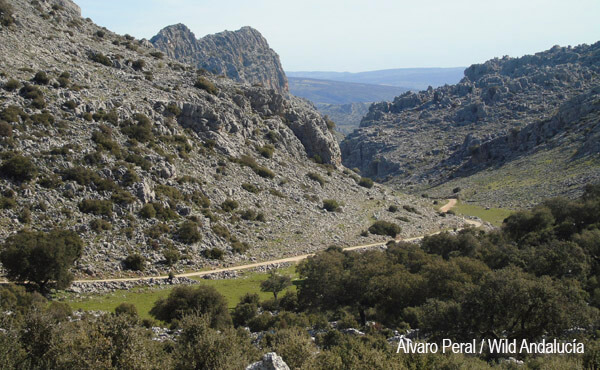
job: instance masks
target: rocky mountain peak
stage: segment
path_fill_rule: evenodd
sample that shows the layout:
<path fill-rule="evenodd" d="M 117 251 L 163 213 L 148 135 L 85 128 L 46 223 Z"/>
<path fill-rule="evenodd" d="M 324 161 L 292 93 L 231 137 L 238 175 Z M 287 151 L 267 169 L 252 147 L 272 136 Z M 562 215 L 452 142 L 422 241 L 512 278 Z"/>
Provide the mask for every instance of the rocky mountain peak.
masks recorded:
<path fill-rule="evenodd" d="M 197 66 L 215 74 L 224 75 L 237 81 L 252 84 L 259 84 L 282 93 L 288 93 L 288 82 L 280 62 L 279 57 L 269 46 L 268 42 L 256 29 L 247 26 L 235 31 L 225 31 L 198 39 L 188 27 L 182 24 L 177 24 L 166 27 L 150 40 L 154 46 L 164 52 L 170 57 Z"/>

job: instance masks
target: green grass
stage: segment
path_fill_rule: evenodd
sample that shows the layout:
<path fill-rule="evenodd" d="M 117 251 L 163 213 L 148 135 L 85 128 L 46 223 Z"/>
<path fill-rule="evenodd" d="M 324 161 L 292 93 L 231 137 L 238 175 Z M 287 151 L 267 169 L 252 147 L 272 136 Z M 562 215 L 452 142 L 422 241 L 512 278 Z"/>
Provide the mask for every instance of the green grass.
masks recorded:
<path fill-rule="evenodd" d="M 167 297 L 173 288 L 173 287 L 159 289 L 153 288 L 140 288 L 128 290 L 122 290 L 111 293 L 92 295 L 81 298 L 76 298 L 73 296 L 67 297 L 65 301 L 75 310 L 81 309 L 85 311 L 98 310 L 113 312 L 118 305 L 124 302 L 131 303 L 135 305 L 141 318 L 150 318 L 149 312 L 157 299 Z M 268 278 L 268 273 L 262 273 L 252 272 L 244 274 L 241 278 L 221 280 L 212 280 L 197 278 L 202 284 L 215 287 L 227 300 L 229 308 L 234 308 L 244 294 L 249 293 L 257 293 L 260 297 L 262 301 L 273 297 L 272 293 L 265 293 L 260 291 L 260 283 Z M 280 273 L 290 275 L 296 280 L 295 265 L 280 270 Z M 287 289 L 290 290 L 296 290 L 295 284 Z"/>
<path fill-rule="evenodd" d="M 483 207 L 473 204 L 464 203 L 459 201 L 452 209 L 456 214 L 466 216 L 474 216 L 478 217 L 484 221 L 488 222 L 495 226 L 501 226 L 504 219 L 513 213 L 513 211 L 507 209 L 497 208 L 490 208 L 489 210 Z"/>

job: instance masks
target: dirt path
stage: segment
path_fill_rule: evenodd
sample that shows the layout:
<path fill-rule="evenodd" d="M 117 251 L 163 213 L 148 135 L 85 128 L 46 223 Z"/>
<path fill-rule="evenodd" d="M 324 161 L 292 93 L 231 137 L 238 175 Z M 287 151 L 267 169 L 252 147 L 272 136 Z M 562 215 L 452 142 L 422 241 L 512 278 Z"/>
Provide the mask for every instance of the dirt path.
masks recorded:
<path fill-rule="evenodd" d="M 245 270 L 268 265 L 286 263 L 295 263 L 314 255 L 314 253 L 285 258 L 243 265 L 227 267 L 217 269 L 179 274 L 174 275 L 177 277 L 199 277 L 215 273 L 224 272 Z M 168 278 L 167 274 L 158 276 L 139 277 L 125 278 L 100 279 L 92 280 L 75 280 L 76 283 L 92 283 L 115 282 L 126 282 Z M 366 249 L 378 247 L 385 245 L 388 241 L 344 248 L 344 250 L 351 251 L 361 249 Z M 457 199 L 450 199 L 447 204 L 440 208 L 440 212 L 446 212 L 456 205 Z M 480 222 L 464 219 L 465 223 L 477 227 L 481 226 Z M 403 239 L 397 239 L 397 241 L 414 241 L 423 239 L 423 236 Z M 6 279 L 0 279 L 0 283 L 6 283 Z M 429 235 L 434 235 L 440 232 L 428 234 Z"/>
<path fill-rule="evenodd" d="M 447 212 L 457 204 L 457 199 L 449 199 L 447 204 L 443 206 L 439 209 L 439 211 L 445 213 Z"/>

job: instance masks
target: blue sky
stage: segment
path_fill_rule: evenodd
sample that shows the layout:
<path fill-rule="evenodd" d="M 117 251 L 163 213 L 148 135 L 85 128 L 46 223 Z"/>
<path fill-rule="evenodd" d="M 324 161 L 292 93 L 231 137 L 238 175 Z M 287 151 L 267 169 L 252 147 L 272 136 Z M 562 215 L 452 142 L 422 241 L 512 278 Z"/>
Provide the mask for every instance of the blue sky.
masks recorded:
<path fill-rule="evenodd" d="M 235 30 L 247 25 L 257 28 L 267 39 L 271 47 L 280 55 L 285 70 L 292 71 L 348 71 L 353 72 L 393 68 L 466 66 L 504 55 L 519 56 L 545 50 L 556 44 L 564 46 L 600 41 L 600 0 L 402 0 L 296 0 L 219 0 L 74 0 L 82 9 L 82 14 L 100 25 L 122 34 L 128 33 L 139 38 L 150 38 L 165 26 L 184 22 L 198 37 L 226 30 Z"/>

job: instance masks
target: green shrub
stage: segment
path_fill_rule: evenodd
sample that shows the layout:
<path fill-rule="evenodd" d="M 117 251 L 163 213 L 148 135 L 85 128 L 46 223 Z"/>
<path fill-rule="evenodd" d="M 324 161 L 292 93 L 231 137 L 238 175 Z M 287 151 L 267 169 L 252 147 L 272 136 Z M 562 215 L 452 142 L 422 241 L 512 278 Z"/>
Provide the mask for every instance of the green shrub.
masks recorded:
<path fill-rule="evenodd" d="M 126 315 L 132 317 L 138 317 L 138 314 L 136 306 L 134 304 L 125 302 L 120 304 L 115 308 L 115 315 L 119 316 L 122 315 Z"/>
<path fill-rule="evenodd" d="M 237 201 L 230 199 L 226 199 L 221 205 L 222 210 L 226 212 L 231 212 L 238 208 L 239 207 L 239 203 Z"/>
<path fill-rule="evenodd" d="M 2 121 L 0 121 L 0 137 L 11 138 L 13 135 L 12 124 L 11 126 L 8 122 Z"/>
<path fill-rule="evenodd" d="M 206 315 L 211 318 L 209 319 L 211 328 L 224 329 L 230 327 L 232 324 L 226 299 L 214 287 L 203 285 L 197 287 L 181 286 L 176 287 L 172 290 L 167 298 L 162 298 L 156 301 L 149 313 L 157 319 L 170 323 L 174 321 L 182 319 L 185 315 L 195 314 L 200 315 Z"/>
<path fill-rule="evenodd" d="M 251 193 L 258 194 L 260 191 L 260 189 L 256 186 L 252 184 L 247 183 L 243 183 L 242 186 L 243 189 Z"/>
<path fill-rule="evenodd" d="M 217 95 L 218 94 L 218 90 L 216 86 L 209 80 L 204 77 L 200 76 L 200 78 L 199 76 L 194 84 L 194 87 L 205 90 L 206 91 L 213 95 Z"/>
<path fill-rule="evenodd" d="M 90 55 L 90 60 L 110 67 L 113 65 L 112 61 L 106 56 L 100 52 L 98 52 Z"/>
<path fill-rule="evenodd" d="M 111 201 L 106 200 L 86 199 L 82 201 L 78 204 L 79 210 L 84 213 L 88 213 L 96 215 L 103 216 L 112 217 L 112 209 L 113 205 Z"/>
<path fill-rule="evenodd" d="M 154 51 L 156 52 L 151 52 L 148 54 L 157 59 L 163 59 L 164 55 L 165 54 L 159 51 Z"/>
<path fill-rule="evenodd" d="M 323 200 L 323 209 L 324 209 L 329 212 L 336 212 L 340 210 L 341 206 L 336 200 L 332 199 L 327 199 Z"/>
<path fill-rule="evenodd" d="M 153 218 L 155 218 L 157 213 L 152 203 L 146 203 L 139 212 L 139 215 L 144 218 L 148 219 Z"/>
<path fill-rule="evenodd" d="M 125 268 L 129 270 L 137 271 L 141 271 L 145 270 L 146 260 L 142 255 L 138 254 L 129 254 L 123 262 Z"/>
<path fill-rule="evenodd" d="M 13 105 L 12 105 L 3 109 L 0 113 L 0 119 L 1 119 L 10 123 L 11 122 L 17 123 L 21 120 L 25 120 L 28 116 L 27 115 L 20 107 Z"/>
<path fill-rule="evenodd" d="M 3 0 L 0 0 L 0 23 L 3 26 L 7 27 L 13 24 L 14 22 L 13 13 L 13 9 L 11 5 L 5 2 L 7 1 Z"/>
<path fill-rule="evenodd" d="M 215 247 L 211 248 L 204 251 L 204 256 L 209 259 L 218 260 L 222 260 L 224 256 L 224 251 L 219 248 Z"/>
<path fill-rule="evenodd" d="M 401 227 L 396 224 L 386 221 L 379 220 L 375 222 L 370 226 L 368 230 L 371 234 L 380 235 L 386 235 L 395 238 L 401 231 Z"/>
<path fill-rule="evenodd" d="M 202 236 L 198 229 L 198 223 L 191 221 L 185 221 L 179 228 L 176 235 L 177 239 L 183 243 L 188 244 L 192 244 L 202 241 Z"/>
<path fill-rule="evenodd" d="M 394 213 L 398 211 L 398 207 L 395 205 L 390 205 L 388 209 L 389 212 Z"/>
<path fill-rule="evenodd" d="M 105 32 L 102 30 L 98 30 L 95 34 L 95 36 L 100 37 L 98 38 L 103 38 L 105 36 Z"/>
<path fill-rule="evenodd" d="M 48 127 L 54 124 L 55 120 L 54 116 L 50 113 L 45 111 L 43 112 L 38 114 L 34 114 L 30 116 L 31 120 L 36 124 L 40 124 L 45 126 Z"/>
<path fill-rule="evenodd" d="M 112 230 L 112 224 L 109 222 L 102 219 L 95 219 L 90 222 L 90 228 L 94 231 L 98 233 L 103 231 L 107 231 Z"/>
<path fill-rule="evenodd" d="M 64 103 L 63 106 L 64 107 L 70 110 L 74 110 L 77 106 L 77 103 L 73 100 L 69 100 Z"/>
<path fill-rule="evenodd" d="M 165 111 L 171 115 L 177 117 L 181 115 L 182 111 L 178 106 L 176 103 L 169 103 L 166 108 Z"/>
<path fill-rule="evenodd" d="M 279 133 L 273 130 L 270 130 L 266 135 L 267 139 L 269 139 L 272 143 L 276 143 L 281 140 Z"/>
<path fill-rule="evenodd" d="M 145 61 L 141 59 L 139 59 L 137 60 L 132 62 L 132 68 L 137 71 L 138 71 L 142 70 L 145 66 Z"/>
<path fill-rule="evenodd" d="M 228 240 L 231 238 L 231 235 L 228 228 L 220 224 L 213 224 L 211 228 L 212 230 L 215 234 L 216 235 L 225 239 Z"/>
<path fill-rule="evenodd" d="M 33 179 L 37 174 L 37 167 L 33 163 L 30 158 L 23 156 L 19 155 L 15 155 L 10 158 L 4 161 L 0 167 L 0 176 L 18 181 L 29 181 Z"/>
<path fill-rule="evenodd" d="M 76 181 L 80 185 L 87 186 L 94 185 L 98 191 L 112 191 L 117 189 L 117 186 L 112 180 L 103 178 L 93 171 L 88 169 L 84 167 L 79 166 L 64 170 L 62 174 L 63 176 L 63 180 L 68 181 L 66 180 Z"/>
<path fill-rule="evenodd" d="M 231 242 L 232 251 L 235 253 L 240 254 L 242 254 L 246 252 L 249 248 L 250 247 L 248 243 L 244 242 L 240 242 L 239 240 L 234 240 L 236 241 Z"/>
<path fill-rule="evenodd" d="M 20 89 L 21 84 L 19 81 L 13 78 L 10 78 L 4 85 L 4 89 L 8 91 L 16 91 L 19 87 Z"/>
<path fill-rule="evenodd" d="M 143 114 L 137 112 L 134 116 L 135 123 L 130 122 L 125 122 L 121 130 L 124 134 L 128 136 L 132 139 L 135 139 L 141 142 L 148 142 L 154 139 L 154 136 L 152 130 L 152 124 L 149 118 Z"/>
<path fill-rule="evenodd" d="M 275 148 L 273 145 L 267 144 L 263 146 L 258 148 L 259 153 L 265 158 L 269 158 L 268 159 L 272 158 L 275 150 Z"/>
<path fill-rule="evenodd" d="M 14 198 L 10 197 L 6 197 L 2 196 L 1 198 L 0 196 L 0 209 L 11 209 L 15 208 L 17 204 Z"/>
<path fill-rule="evenodd" d="M 418 210 L 414 207 L 409 205 L 403 205 L 403 208 L 405 211 L 417 214 L 419 214 Z"/>
<path fill-rule="evenodd" d="M 309 172 L 307 175 L 308 178 L 319 183 L 322 187 L 323 185 L 324 187 L 325 181 L 319 174 L 313 172 Z"/>
<path fill-rule="evenodd" d="M 171 266 L 177 263 L 181 258 L 181 254 L 177 249 L 173 248 L 168 248 L 163 251 L 163 256 L 165 260 L 165 263 L 169 266 Z"/>
<path fill-rule="evenodd" d="M 361 177 L 358 183 L 358 185 L 359 185 L 366 188 L 372 188 L 374 185 L 374 183 L 372 179 L 364 177 Z"/>
<path fill-rule="evenodd" d="M 33 79 L 34 82 L 41 85 L 46 85 L 48 84 L 50 80 L 47 74 L 43 71 L 40 71 L 36 73 Z"/>

